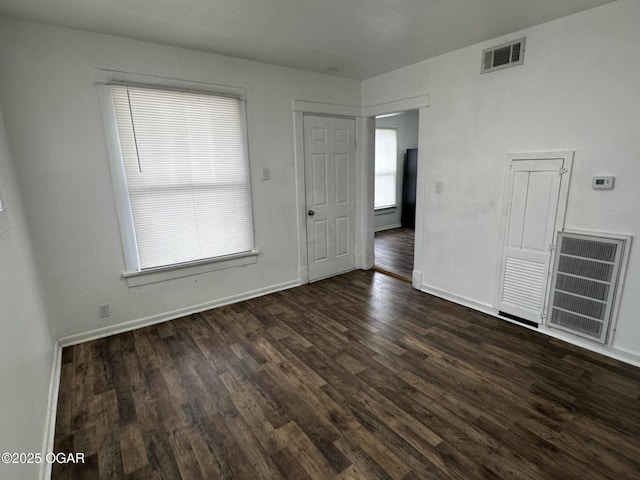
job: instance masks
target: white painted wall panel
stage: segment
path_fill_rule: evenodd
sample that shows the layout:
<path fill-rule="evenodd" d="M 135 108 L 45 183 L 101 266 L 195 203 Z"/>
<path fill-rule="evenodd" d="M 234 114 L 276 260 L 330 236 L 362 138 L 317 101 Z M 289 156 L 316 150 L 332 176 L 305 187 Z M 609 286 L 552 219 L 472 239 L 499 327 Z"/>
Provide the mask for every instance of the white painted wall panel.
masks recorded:
<path fill-rule="evenodd" d="M 13 164 L 7 142 L 3 117 L 0 111 L 0 193 L 5 211 L 0 213 L 0 386 L 0 452 L 41 452 L 46 428 L 48 399 L 55 343 L 43 310 L 35 267 L 26 226 L 23 215 Z M 0 478 L 26 480 L 37 478 L 40 465 L 10 465 L 0 464 Z"/>

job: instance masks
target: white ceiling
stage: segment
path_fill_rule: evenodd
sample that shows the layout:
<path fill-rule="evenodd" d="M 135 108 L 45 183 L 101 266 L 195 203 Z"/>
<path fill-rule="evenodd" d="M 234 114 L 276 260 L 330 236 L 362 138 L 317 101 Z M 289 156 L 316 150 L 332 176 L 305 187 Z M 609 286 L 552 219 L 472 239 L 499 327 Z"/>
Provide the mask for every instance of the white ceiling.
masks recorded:
<path fill-rule="evenodd" d="M 359 79 L 364 79 L 444 53 L 607 3 L 611 0 L 286 0 L 0 0 L 0 13 L 86 30 L 226 55 L 305 70 Z"/>

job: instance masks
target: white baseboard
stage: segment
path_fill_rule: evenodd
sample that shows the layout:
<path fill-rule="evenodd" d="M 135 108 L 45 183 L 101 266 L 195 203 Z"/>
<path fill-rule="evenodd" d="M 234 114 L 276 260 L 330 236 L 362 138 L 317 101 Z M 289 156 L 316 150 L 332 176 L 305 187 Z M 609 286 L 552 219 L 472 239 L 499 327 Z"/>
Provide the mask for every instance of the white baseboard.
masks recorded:
<path fill-rule="evenodd" d="M 58 398 L 61 374 L 62 356 L 62 348 L 56 340 L 53 354 L 51 375 L 49 388 L 48 403 L 45 419 L 42 452 L 43 459 L 48 452 L 54 452 L 55 429 Z M 48 480 L 51 478 L 52 464 L 48 462 L 42 462 L 39 477 L 42 480 Z"/>
<path fill-rule="evenodd" d="M 632 352 L 610 346 L 598 344 L 573 334 L 559 330 L 553 329 L 545 325 L 541 325 L 538 329 L 532 328 L 539 332 L 577 346 L 584 348 L 588 350 L 640 368 L 640 356 Z"/>
<path fill-rule="evenodd" d="M 413 288 L 420 290 L 422 287 L 422 272 L 414 269 L 412 272 L 412 284 Z"/>
<path fill-rule="evenodd" d="M 481 302 L 443 290 L 437 288 L 423 283 L 420 290 L 424 292 L 467 307 L 495 316 L 498 312 L 492 306 Z M 414 270 L 414 279 L 417 272 Z"/>
<path fill-rule="evenodd" d="M 393 223 L 395 224 L 381 226 L 379 227 L 374 228 L 374 232 L 379 232 L 383 231 L 397 228 L 401 228 L 403 226 L 399 223 Z"/>
<path fill-rule="evenodd" d="M 356 254 L 355 259 L 355 268 L 358 269 L 367 270 L 371 269 L 374 263 L 374 257 L 373 252 L 362 253 Z"/>
<path fill-rule="evenodd" d="M 129 331 L 179 318 L 211 309 L 231 304 L 288 289 L 301 285 L 300 280 L 296 280 L 287 282 L 215 300 L 163 313 L 124 322 L 114 325 L 74 334 L 60 336 L 58 340 L 61 346 L 65 347 Z"/>
<path fill-rule="evenodd" d="M 597 344 L 581 337 L 562 331 L 553 329 L 545 325 L 541 325 L 537 328 L 521 323 L 499 315 L 498 310 L 490 305 L 427 285 L 423 284 L 420 290 L 424 292 L 470 308 L 519 326 L 566 342 L 586 349 L 593 352 L 630 364 L 634 366 L 640 367 L 640 354 L 616 347 Z"/>
<path fill-rule="evenodd" d="M 630 351 L 626 349 L 618 347 L 612 347 L 611 351 L 617 356 L 612 356 L 617 359 L 631 364 L 635 366 L 640 367 L 640 356 L 638 353 Z"/>
<path fill-rule="evenodd" d="M 371 269 L 373 266 L 375 262 L 375 258 L 374 251 L 370 250 L 365 253 L 364 261 L 364 265 L 365 269 Z"/>

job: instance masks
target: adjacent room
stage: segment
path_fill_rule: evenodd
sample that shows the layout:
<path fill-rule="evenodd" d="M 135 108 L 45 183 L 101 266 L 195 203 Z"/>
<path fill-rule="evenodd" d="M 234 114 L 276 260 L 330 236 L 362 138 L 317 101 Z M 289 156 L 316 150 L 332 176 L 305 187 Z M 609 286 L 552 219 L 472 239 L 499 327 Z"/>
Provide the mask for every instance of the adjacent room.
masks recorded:
<path fill-rule="evenodd" d="M 421 1 L 411 0 L 337 2 L 163 1 L 0 0 L 0 479 L 523 479 L 634 479 L 640 477 L 640 225 L 640 139 L 637 128 L 640 105 L 640 3 L 636 0 Z"/>
<path fill-rule="evenodd" d="M 414 265 L 415 225 L 415 215 L 416 201 L 419 116 L 418 110 L 376 116 L 375 127 L 375 147 L 374 160 L 375 164 L 374 203 L 374 244 L 375 268 L 380 271 L 410 282 Z"/>

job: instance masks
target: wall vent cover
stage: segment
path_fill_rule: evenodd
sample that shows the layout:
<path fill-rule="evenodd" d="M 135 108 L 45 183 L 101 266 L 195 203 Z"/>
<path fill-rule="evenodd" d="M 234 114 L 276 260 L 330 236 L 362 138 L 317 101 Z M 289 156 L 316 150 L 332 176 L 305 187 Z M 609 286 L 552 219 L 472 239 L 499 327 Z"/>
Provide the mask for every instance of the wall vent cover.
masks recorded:
<path fill-rule="evenodd" d="M 618 283 L 621 261 L 625 244 L 624 240 L 561 232 L 558 236 L 558 248 L 555 259 L 549 306 L 550 312 L 548 316 L 549 326 L 563 330 L 602 343 L 606 342 L 611 314 Z"/>
<path fill-rule="evenodd" d="M 521 38 L 514 41 L 485 49 L 482 53 L 482 65 L 481 72 L 482 74 L 522 64 L 524 59 L 525 38 Z"/>

